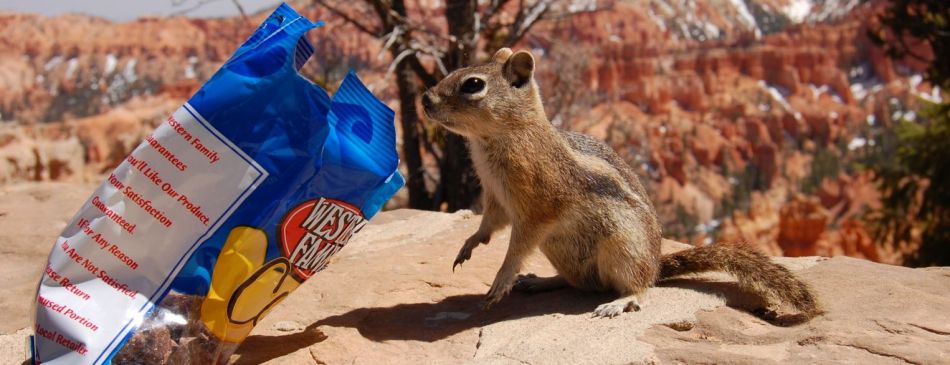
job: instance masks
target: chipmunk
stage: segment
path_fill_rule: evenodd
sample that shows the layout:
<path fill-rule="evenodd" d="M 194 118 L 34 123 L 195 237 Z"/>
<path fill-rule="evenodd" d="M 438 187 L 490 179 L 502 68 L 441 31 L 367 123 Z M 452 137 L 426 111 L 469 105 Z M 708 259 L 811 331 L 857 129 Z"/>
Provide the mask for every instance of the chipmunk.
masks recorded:
<path fill-rule="evenodd" d="M 635 173 L 611 148 L 587 135 L 558 130 L 547 119 L 534 75 L 535 60 L 528 51 L 498 50 L 488 64 L 456 70 L 425 93 L 421 99 L 428 119 L 467 139 L 475 169 L 483 188 L 483 219 L 478 230 L 462 245 L 452 269 L 471 258 L 474 247 L 490 242 L 492 234 L 510 224 L 512 229 L 507 253 L 482 306 L 487 308 L 496 303 L 513 289 L 534 292 L 557 289 L 569 285 L 582 290 L 616 291 L 621 297 L 596 307 L 592 316 L 611 317 L 642 307 L 642 294 L 661 279 L 704 271 L 724 271 L 736 277 L 740 286 L 761 295 L 770 306 L 782 301 L 794 306 L 807 320 L 821 313 L 818 302 L 810 288 L 785 268 L 773 262 L 766 256 L 744 245 L 709 245 L 666 255 L 661 255 L 661 230 L 653 205 Z M 556 277 L 542 278 L 531 274 L 520 275 L 525 258 L 538 247 L 558 272 Z"/>

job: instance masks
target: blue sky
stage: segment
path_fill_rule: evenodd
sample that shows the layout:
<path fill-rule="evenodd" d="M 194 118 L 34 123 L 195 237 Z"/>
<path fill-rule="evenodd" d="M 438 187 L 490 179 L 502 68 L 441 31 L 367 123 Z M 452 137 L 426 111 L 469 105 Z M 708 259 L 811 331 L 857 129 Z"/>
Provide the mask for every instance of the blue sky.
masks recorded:
<path fill-rule="evenodd" d="M 188 14 L 189 16 L 206 17 L 232 16 L 239 14 L 231 0 L 86 0 L 1 0 L 0 5 L 0 11 L 11 11 L 35 13 L 53 16 L 72 12 L 98 16 L 117 21 L 128 21 L 140 16 L 151 15 L 169 15 L 195 6 L 204 1 L 203 5 Z M 278 0 L 238 0 L 249 14 L 265 9 L 276 7 L 282 1 Z"/>

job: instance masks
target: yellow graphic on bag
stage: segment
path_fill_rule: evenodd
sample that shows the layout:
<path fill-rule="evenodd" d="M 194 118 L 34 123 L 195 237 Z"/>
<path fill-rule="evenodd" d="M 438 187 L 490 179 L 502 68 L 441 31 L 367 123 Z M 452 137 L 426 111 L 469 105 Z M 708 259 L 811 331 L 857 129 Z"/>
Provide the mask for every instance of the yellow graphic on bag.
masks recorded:
<path fill-rule="evenodd" d="M 301 284 L 290 275 L 291 270 L 289 261 L 282 257 L 264 263 L 268 243 L 266 234 L 261 230 L 253 227 L 239 226 L 231 230 L 219 254 L 212 276 L 210 289 L 201 306 L 201 319 L 210 331 L 220 339 L 227 342 L 238 343 L 248 336 L 258 320 L 262 318 L 277 304 Z"/>

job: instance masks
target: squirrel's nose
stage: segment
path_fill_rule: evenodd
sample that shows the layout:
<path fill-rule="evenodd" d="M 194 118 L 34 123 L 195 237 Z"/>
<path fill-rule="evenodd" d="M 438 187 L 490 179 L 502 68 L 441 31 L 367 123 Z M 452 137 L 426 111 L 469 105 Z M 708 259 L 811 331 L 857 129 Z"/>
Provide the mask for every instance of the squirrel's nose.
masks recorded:
<path fill-rule="evenodd" d="M 425 109 L 430 109 L 433 105 L 433 104 L 428 92 L 427 92 L 423 94 L 422 99 L 422 104 Z"/>

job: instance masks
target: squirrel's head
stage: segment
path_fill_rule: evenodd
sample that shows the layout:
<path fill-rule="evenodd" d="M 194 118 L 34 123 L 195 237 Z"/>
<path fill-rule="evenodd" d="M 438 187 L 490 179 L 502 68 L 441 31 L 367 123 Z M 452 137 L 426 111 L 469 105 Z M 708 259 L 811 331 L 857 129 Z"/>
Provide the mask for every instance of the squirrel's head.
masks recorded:
<path fill-rule="evenodd" d="M 503 48 L 495 53 L 491 62 L 484 65 L 460 69 L 450 74 L 424 94 L 422 100 L 426 117 L 451 131 L 466 137 L 489 137 L 509 132 L 529 123 L 537 123 L 538 119 L 544 119 L 544 113 L 537 85 L 534 78 L 535 60 L 529 52 L 521 51 L 514 53 L 508 48 Z"/>

